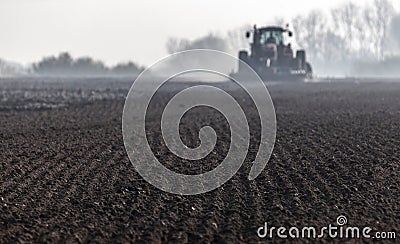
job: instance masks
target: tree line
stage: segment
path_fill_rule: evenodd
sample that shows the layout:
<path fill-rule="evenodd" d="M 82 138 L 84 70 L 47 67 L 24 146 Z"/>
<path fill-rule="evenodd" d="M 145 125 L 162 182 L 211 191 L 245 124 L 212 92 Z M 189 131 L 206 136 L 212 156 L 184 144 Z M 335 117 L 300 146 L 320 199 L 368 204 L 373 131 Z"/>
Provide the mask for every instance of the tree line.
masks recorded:
<path fill-rule="evenodd" d="M 341 70 L 345 70 L 349 73 L 356 73 L 362 70 L 363 63 L 369 63 L 368 69 L 372 63 L 379 65 L 388 63 L 390 61 L 399 61 L 392 56 L 399 55 L 400 43 L 399 31 L 400 29 L 400 15 L 396 13 L 392 2 L 385 0 L 374 0 L 372 3 L 360 6 L 352 2 L 347 3 L 331 10 L 328 13 L 315 10 L 303 16 L 299 15 L 292 19 L 292 26 L 296 35 L 296 39 L 298 46 L 307 50 L 309 56 L 312 61 L 317 64 L 319 69 L 329 71 L 334 69 Z"/>

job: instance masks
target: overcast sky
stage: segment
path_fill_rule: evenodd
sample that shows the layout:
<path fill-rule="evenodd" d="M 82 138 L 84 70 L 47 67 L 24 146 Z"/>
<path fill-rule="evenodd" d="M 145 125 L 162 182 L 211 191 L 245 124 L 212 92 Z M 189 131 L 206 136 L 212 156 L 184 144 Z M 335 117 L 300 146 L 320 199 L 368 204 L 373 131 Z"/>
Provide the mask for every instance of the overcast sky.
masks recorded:
<path fill-rule="evenodd" d="M 221 32 L 248 24 L 259 23 L 265 23 L 277 16 L 283 16 L 289 19 L 292 16 L 307 12 L 312 9 L 328 10 L 348 0 L 332 0 L 328 1 L 314 0 L 273 0 L 236 0 L 145 0 L 141 1 L 127 0 L 0 0 L 0 58 L 25 64 L 35 61 L 46 55 L 56 54 L 62 51 L 68 51 L 74 56 L 88 55 L 102 60 L 111 65 L 121 61 L 133 60 L 145 65 L 149 65 L 166 55 L 165 44 L 168 37 L 181 37 L 192 39 L 206 34 L 210 32 Z M 400 9 L 400 1 L 394 0 L 396 7 Z"/>

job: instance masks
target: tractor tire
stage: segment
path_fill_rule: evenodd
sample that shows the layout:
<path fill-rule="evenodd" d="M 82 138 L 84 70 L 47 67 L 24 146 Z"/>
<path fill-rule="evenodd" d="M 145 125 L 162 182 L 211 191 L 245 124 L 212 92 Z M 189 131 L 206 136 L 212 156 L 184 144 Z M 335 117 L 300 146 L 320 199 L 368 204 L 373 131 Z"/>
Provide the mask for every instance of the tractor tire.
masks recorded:
<path fill-rule="evenodd" d="M 243 50 L 241 51 L 239 51 L 239 63 L 238 71 L 239 73 L 245 70 L 247 69 L 243 66 L 246 65 L 243 63 L 248 63 L 248 52 Z M 244 61 L 242 62 L 240 62 L 240 61 Z"/>
<path fill-rule="evenodd" d="M 306 55 L 304 50 L 298 50 L 296 53 L 296 59 L 298 66 L 299 69 L 305 69 L 306 67 Z"/>
<path fill-rule="evenodd" d="M 308 62 L 306 62 L 306 76 L 308 79 L 312 79 L 313 75 L 313 71 L 310 63 Z"/>

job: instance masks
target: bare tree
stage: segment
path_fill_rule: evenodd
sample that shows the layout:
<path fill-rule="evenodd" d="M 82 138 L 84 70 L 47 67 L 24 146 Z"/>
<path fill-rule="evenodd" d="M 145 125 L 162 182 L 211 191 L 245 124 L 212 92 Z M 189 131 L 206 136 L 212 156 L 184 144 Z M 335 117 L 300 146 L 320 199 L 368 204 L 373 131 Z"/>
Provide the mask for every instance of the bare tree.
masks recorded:
<path fill-rule="evenodd" d="M 388 31 L 390 23 L 390 21 L 393 16 L 394 12 L 394 8 L 392 4 L 389 0 L 374 0 L 374 3 L 378 20 L 379 32 L 381 35 L 381 37 L 378 44 L 379 46 L 379 59 L 383 58 L 385 53 L 385 49 L 388 37 Z"/>
<path fill-rule="evenodd" d="M 400 49 L 400 14 L 394 16 L 391 21 L 390 28 L 390 34 L 399 49 Z"/>
<path fill-rule="evenodd" d="M 371 40 L 373 44 L 376 57 L 378 60 L 382 60 L 384 58 L 384 54 L 386 41 L 388 37 L 388 31 L 390 20 L 393 16 L 394 12 L 394 8 L 391 2 L 387 0 L 374 0 L 373 5 L 364 9 L 364 17 L 366 25 L 368 26 L 371 37 Z"/>
<path fill-rule="evenodd" d="M 325 24 L 327 20 L 324 14 L 320 11 L 315 10 L 310 12 L 306 17 L 298 16 L 292 19 L 292 24 L 296 35 L 296 39 L 299 46 L 307 50 L 309 54 L 312 58 L 319 59 L 323 58 L 323 44 L 324 46 L 323 36 L 328 30 Z"/>
<path fill-rule="evenodd" d="M 354 32 L 355 32 L 358 13 L 358 9 L 354 3 L 350 2 L 346 4 L 331 11 L 331 15 L 333 20 L 333 24 L 335 32 L 342 36 L 342 37 L 346 43 L 345 50 L 347 53 L 352 51 L 354 46 L 355 38 Z"/>

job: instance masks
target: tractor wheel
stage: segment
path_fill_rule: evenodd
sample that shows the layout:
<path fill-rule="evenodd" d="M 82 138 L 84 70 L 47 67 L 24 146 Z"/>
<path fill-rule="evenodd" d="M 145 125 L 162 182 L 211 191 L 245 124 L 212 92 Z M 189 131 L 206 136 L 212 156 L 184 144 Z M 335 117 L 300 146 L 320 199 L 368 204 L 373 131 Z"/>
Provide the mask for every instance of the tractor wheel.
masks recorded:
<path fill-rule="evenodd" d="M 247 61 L 248 56 L 248 52 L 244 50 L 240 51 L 239 52 L 239 59 L 243 61 Z"/>
<path fill-rule="evenodd" d="M 238 70 L 240 72 L 244 70 L 245 70 L 244 63 L 248 63 L 248 52 L 243 50 L 241 51 L 239 51 L 239 60 L 244 61 L 242 62 L 239 61 L 239 65 Z"/>
<path fill-rule="evenodd" d="M 306 62 L 306 74 L 307 78 L 311 79 L 313 74 L 312 68 L 310 63 Z"/>
<path fill-rule="evenodd" d="M 304 50 L 298 50 L 296 53 L 296 59 L 298 66 L 299 69 L 304 69 L 306 65 L 306 55 Z"/>

